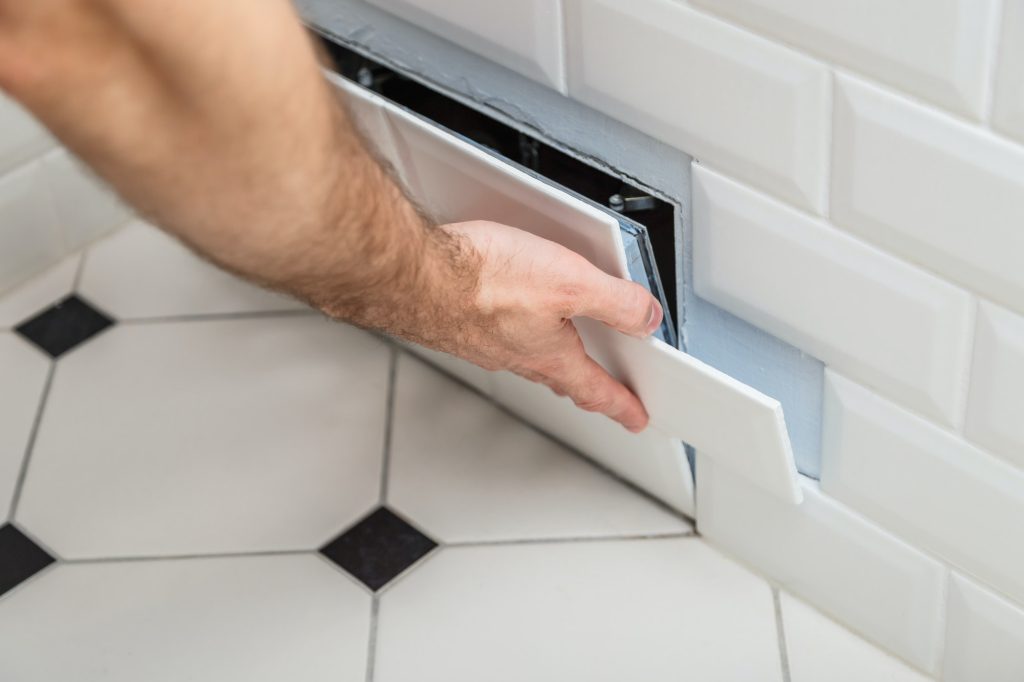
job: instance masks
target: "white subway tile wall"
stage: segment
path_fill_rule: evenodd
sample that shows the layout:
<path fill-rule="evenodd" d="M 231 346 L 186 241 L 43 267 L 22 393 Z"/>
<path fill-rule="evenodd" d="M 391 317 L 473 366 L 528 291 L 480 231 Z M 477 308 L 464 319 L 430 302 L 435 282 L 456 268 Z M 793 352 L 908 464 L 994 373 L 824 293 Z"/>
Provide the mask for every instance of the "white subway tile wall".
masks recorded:
<path fill-rule="evenodd" d="M 410 21 L 461 46 L 564 93 L 565 88 L 560 0 L 517 0 L 513 2 L 482 2 L 475 0 L 367 0 L 372 4 Z"/>
<path fill-rule="evenodd" d="M 686 151 L 698 159 L 814 211 L 823 210 L 825 192 L 829 82 L 827 69 L 818 62 L 669 0 L 634 0 L 626 4 L 615 0 L 566 0 L 567 65 L 570 96 Z"/>
<path fill-rule="evenodd" d="M 1000 50 L 998 59 L 997 76 L 992 117 L 993 126 L 998 130 L 1024 141 L 1024 0 L 1005 0 L 1002 24 L 1002 33 L 999 43 Z"/>
<path fill-rule="evenodd" d="M 954 573 L 949 589 L 949 611 L 946 635 L 946 651 L 942 682 L 1019 682 L 1024 664 L 1024 611 L 998 595 L 985 589 L 966 577 Z"/>
<path fill-rule="evenodd" d="M 54 265 L 64 257 L 127 220 L 129 211 L 108 188 L 94 178 L 64 149 L 54 149 L 56 142 L 32 116 L 10 98 L 0 94 L 0 293 L 12 288 L 31 276 Z"/>
<path fill-rule="evenodd" d="M 981 118 L 989 54 L 986 44 L 999 0 L 902 0 L 896 3 L 889 0 L 691 0 L 694 4 L 770 36 L 857 71 L 972 118 Z"/>
<path fill-rule="evenodd" d="M 941 422 L 950 424 L 960 418 L 969 353 L 973 302 L 966 292 L 810 217 L 702 167 L 693 168 L 694 288 L 701 296 Z"/>
<path fill-rule="evenodd" d="M 978 313 L 973 365 L 973 380 L 971 385 L 965 432 L 969 439 L 1024 470 L 1024 344 L 1024 318 L 989 303 L 981 303 Z"/>
<path fill-rule="evenodd" d="M 1020 542 L 1024 507 L 1024 471 L 1019 470 L 841 376 L 827 369 L 823 429 L 822 490 L 918 547 L 924 548 L 1024 604 L 1024 542 Z"/>

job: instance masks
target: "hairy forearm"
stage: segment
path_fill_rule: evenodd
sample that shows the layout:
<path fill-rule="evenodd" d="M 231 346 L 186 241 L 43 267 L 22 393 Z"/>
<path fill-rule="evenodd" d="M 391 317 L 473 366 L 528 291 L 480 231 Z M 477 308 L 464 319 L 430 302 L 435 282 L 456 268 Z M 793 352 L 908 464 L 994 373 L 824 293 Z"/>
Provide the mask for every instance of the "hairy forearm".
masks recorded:
<path fill-rule="evenodd" d="M 298 295 L 334 316 L 414 338 L 423 336 L 430 305 L 407 311 L 403 302 L 423 297 L 437 279 L 456 277 L 468 292 L 474 287 L 472 257 L 446 234 L 431 228 L 367 151 L 332 89 L 321 76 L 314 50 L 286 0 L 221 0 L 217 2 L 151 0 L 0 0 L 0 84 L 23 102 L 140 211 L 219 264 L 260 283 Z"/>

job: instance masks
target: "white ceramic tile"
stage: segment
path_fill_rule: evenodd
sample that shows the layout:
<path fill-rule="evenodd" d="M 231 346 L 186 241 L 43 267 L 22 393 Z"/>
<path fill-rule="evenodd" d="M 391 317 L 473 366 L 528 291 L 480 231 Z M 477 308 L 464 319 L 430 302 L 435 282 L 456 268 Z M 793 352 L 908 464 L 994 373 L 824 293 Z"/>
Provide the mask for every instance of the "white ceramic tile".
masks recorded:
<path fill-rule="evenodd" d="M 0 177 L 0 294 L 55 263 L 63 256 L 63 244 L 40 162 L 36 161 Z"/>
<path fill-rule="evenodd" d="M 71 293 L 81 258 L 79 253 L 65 258 L 53 266 L 0 296 L 0 330 L 13 328 Z"/>
<path fill-rule="evenodd" d="M 693 480 L 682 442 L 650 427 L 640 434 L 633 434 L 602 415 L 578 409 L 569 398 L 557 396 L 545 386 L 530 382 L 509 372 L 500 372 L 492 377 L 495 398 L 523 418 L 658 498 L 672 507 L 690 516 L 694 515 Z"/>
<path fill-rule="evenodd" d="M 870 640 L 931 674 L 935 672 L 939 656 L 946 570 L 941 564 L 894 537 L 822 493 L 814 482 L 803 478 L 805 500 L 801 506 L 784 505 L 698 451 L 697 472 L 698 531 L 713 544 L 717 545 Z"/>
<path fill-rule="evenodd" d="M 711 164 L 797 204 L 819 212 L 824 207 L 825 171 L 827 148 L 829 75 L 826 68 L 810 59 L 675 2 L 664 0 L 636 0 L 627 4 L 611 0 L 566 0 L 567 60 L 570 96 Z"/>
<path fill-rule="evenodd" d="M 0 92 L 0 174 L 34 158 L 48 149 L 55 143 L 44 127 L 37 122 L 27 111 L 11 98 Z"/>
<path fill-rule="evenodd" d="M 791 682 L 868 682 L 927 682 L 929 678 L 875 647 L 831 620 L 805 603 L 784 592 L 779 596 L 787 649 Z"/>
<path fill-rule="evenodd" d="M 385 345 L 364 332 L 315 317 L 120 325 L 60 358 L 16 519 L 64 557 L 94 557 L 315 548 L 366 512 L 377 500 L 385 416 L 389 353 Z"/>
<path fill-rule="evenodd" d="M 1019 467 L 1024 468 L 1024 424 L 1022 408 L 1024 404 L 1024 318 L 987 303 L 979 305 L 965 434 L 972 440 Z"/>
<path fill-rule="evenodd" d="M 99 179 L 87 168 L 65 150 L 58 148 L 41 159 L 52 194 L 53 202 L 62 231 L 66 248 L 70 251 L 77 250 L 127 221 L 131 215 L 130 209 L 122 203 L 113 190 Z"/>
<path fill-rule="evenodd" d="M 411 343 L 399 340 L 401 345 L 446 373 L 451 375 L 486 395 L 492 395 L 493 372 L 481 368 L 469 362 L 446 353 L 436 351 Z"/>
<path fill-rule="evenodd" d="M 1024 214 L 1024 149 L 965 124 L 850 77 L 838 77 L 835 98 L 834 145 L 832 180 L 832 218 L 837 224 L 891 252 L 922 265 L 1020 311 L 1024 311 L 1024 268 L 1020 267 L 1020 255 L 1024 250 L 1024 230 L 1020 230 L 1020 216 Z"/>
<path fill-rule="evenodd" d="M 559 0 L 501 0 L 486 2 L 471 0 L 368 0 L 373 4 L 450 41 L 560 91 L 565 92 L 562 51 L 561 10 Z"/>
<path fill-rule="evenodd" d="M 868 516 L 916 546 L 932 552 L 1024 602 L 1024 544 L 1013 540 L 1019 537 L 1024 511 L 1024 473 L 914 415 L 827 369 L 823 423 L 822 487 L 826 492 Z"/>
<path fill-rule="evenodd" d="M 401 149 L 405 180 L 414 198 L 442 223 L 476 220 L 491 220 L 520 228 L 561 244 L 582 255 L 607 273 L 628 279 L 628 269 L 619 224 L 613 217 L 526 173 L 468 143 L 404 111 L 389 106 L 388 113 Z"/>
<path fill-rule="evenodd" d="M 1000 46 L 997 62 L 997 75 L 995 86 L 992 123 L 997 128 L 1024 141 L 1024 0 L 1004 0 Z"/>
<path fill-rule="evenodd" d="M 693 169 L 693 270 L 695 291 L 702 297 L 941 422 L 952 423 L 961 417 L 970 349 L 973 302 L 967 293 L 920 269 L 915 268 L 820 221 L 811 218 L 696 164 Z"/>
<path fill-rule="evenodd" d="M 399 360 L 392 429 L 388 495 L 388 503 L 423 528 L 430 535 L 449 542 L 462 541 L 592 537 L 687 532 L 691 526 L 592 466 L 486 400 L 410 356 L 402 355 Z"/>
<path fill-rule="evenodd" d="M 378 158 L 388 163 L 396 171 L 400 172 L 400 159 L 384 109 L 384 100 L 371 91 L 358 85 L 334 72 L 326 71 L 325 75 L 328 80 L 343 92 L 349 110 L 353 117 L 354 123 Z"/>
<path fill-rule="evenodd" d="M 190 680 L 196 682 L 302 680 L 312 682 L 364 682 L 370 617 L 370 595 L 313 555 L 256 557 L 59 565 L 0 599 L 0 636 L 5 646 L 0 671 L 4 679 L 37 682 L 66 679 L 117 682 Z"/>
<path fill-rule="evenodd" d="M 990 27 L 998 3 L 994 0 L 955 0 L 939 3 L 928 0 L 906 0 L 896 3 L 883 0 L 691 0 L 696 4 L 759 32 L 806 50 L 969 116 L 980 117 L 988 65 Z"/>
<path fill-rule="evenodd" d="M 942 678 L 943 682 L 1018 682 L 1024 678 L 1024 610 L 958 574 L 953 574 L 950 586 L 946 646 Z"/>
<path fill-rule="evenodd" d="M 174 238 L 143 222 L 136 221 L 91 248 L 87 254 L 79 288 L 84 297 L 119 319 L 159 317 L 167 316 L 293 310 L 303 309 L 302 304 L 283 295 L 267 291 L 245 282 L 203 260 Z"/>
<path fill-rule="evenodd" d="M 666 434 L 707 450 L 786 499 L 799 501 L 795 466 L 779 403 L 655 339 L 640 340 L 617 333 L 600 323 L 578 318 L 575 322 L 590 353 L 613 374 L 630 386 L 646 405 L 654 426 Z M 489 219 L 520 227 L 581 254 L 606 272 L 623 278 L 629 277 L 618 222 L 594 208 L 405 113 L 389 109 L 404 156 L 403 167 L 416 197 L 443 222 L 478 218 Z M 736 422 L 744 424 L 746 428 L 735 429 Z"/>
<path fill-rule="evenodd" d="M 0 407 L 0 525 L 5 520 L 26 450 L 27 444 L 37 412 L 41 395 L 49 369 L 49 362 L 45 356 L 13 333 L 0 332 Z"/>
<path fill-rule="evenodd" d="M 375 682 L 426 680 L 504 682 L 586 680 L 596 682 L 681 679 L 778 681 L 782 679 L 769 585 L 693 538 L 615 543 L 604 542 L 445 549 L 381 596 Z"/>

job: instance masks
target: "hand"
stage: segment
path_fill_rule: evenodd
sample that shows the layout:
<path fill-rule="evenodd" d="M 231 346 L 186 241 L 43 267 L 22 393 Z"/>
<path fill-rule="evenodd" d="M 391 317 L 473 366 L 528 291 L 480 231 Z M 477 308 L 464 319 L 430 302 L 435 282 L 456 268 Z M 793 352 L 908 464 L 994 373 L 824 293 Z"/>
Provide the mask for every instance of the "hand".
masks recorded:
<path fill-rule="evenodd" d="M 660 326 L 663 314 L 659 303 L 640 285 L 608 275 L 581 256 L 557 244 L 512 227 L 483 220 L 441 226 L 479 256 L 479 279 L 473 302 L 457 319 L 448 338 L 440 344 L 444 350 L 490 370 L 509 370 L 532 381 L 545 384 L 557 394 L 568 396 L 582 409 L 604 414 L 636 433 L 647 426 L 648 416 L 639 399 L 588 355 L 571 318 L 580 317 L 594 318 L 625 334 L 644 338 Z"/>

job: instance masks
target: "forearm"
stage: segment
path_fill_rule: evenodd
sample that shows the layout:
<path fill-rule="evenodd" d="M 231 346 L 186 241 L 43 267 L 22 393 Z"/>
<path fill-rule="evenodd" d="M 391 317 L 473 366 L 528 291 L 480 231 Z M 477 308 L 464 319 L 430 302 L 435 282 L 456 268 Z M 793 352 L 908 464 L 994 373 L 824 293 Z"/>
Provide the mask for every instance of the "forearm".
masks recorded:
<path fill-rule="evenodd" d="M 0 83 L 30 107 L 59 137 L 111 182 L 131 204 L 215 262 L 260 283 L 298 295 L 337 317 L 408 336 L 419 336 L 416 314 L 401 305 L 455 268 L 471 290 L 473 277 L 470 254 L 461 256 L 445 234 L 430 229 L 364 147 L 333 90 L 320 75 L 314 49 L 285 0 L 190 2 L 158 0 L 0 0 Z"/>

